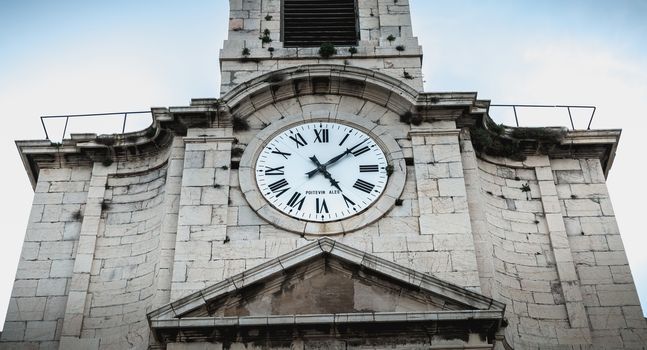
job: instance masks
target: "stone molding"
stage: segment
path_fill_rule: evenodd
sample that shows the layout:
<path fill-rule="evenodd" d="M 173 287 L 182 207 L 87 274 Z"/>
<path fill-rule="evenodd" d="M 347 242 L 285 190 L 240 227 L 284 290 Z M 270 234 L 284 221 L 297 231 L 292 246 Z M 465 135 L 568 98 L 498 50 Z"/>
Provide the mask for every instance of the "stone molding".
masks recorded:
<path fill-rule="evenodd" d="M 338 242 L 330 238 L 324 237 L 248 270 L 233 276 L 200 291 L 193 293 L 149 313 L 148 317 L 149 321 L 158 320 L 169 320 L 181 317 L 191 311 L 206 305 L 208 301 L 230 292 L 249 286 L 277 273 L 281 273 L 286 270 L 318 256 L 329 255 L 385 275 L 393 279 L 429 292 L 446 297 L 479 310 L 497 310 L 502 313 L 505 308 L 504 304 L 477 293 L 426 274 L 421 273 Z"/>
<path fill-rule="evenodd" d="M 248 327 L 274 325 L 279 326 L 352 324 L 389 323 L 393 324 L 417 322 L 426 323 L 472 321 L 476 322 L 485 321 L 494 322 L 496 329 L 502 326 L 505 305 L 480 294 L 377 257 L 328 238 L 324 237 L 281 256 L 171 303 L 147 314 L 149 323 L 155 335 L 161 335 L 168 331 L 175 332 L 187 328 L 196 328 Z M 263 282 L 270 277 L 285 273 L 290 269 L 307 263 L 318 257 L 333 257 L 383 275 L 403 284 L 466 306 L 466 310 L 452 311 L 387 312 L 326 314 L 320 315 L 279 315 L 216 317 L 186 317 L 193 311 L 208 306 L 209 302 L 216 300 L 226 294 Z"/>

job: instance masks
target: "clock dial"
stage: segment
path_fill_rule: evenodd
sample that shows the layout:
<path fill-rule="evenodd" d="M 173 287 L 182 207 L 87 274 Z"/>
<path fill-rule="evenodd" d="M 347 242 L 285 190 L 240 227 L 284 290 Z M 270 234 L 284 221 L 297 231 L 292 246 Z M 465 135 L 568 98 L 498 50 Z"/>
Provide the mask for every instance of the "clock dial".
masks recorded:
<path fill-rule="evenodd" d="M 278 133 L 267 142 L 258 157 L 255 166 L 256 183 L 263 196 L 273 207 L 290 216 L 304 221 L 326 222 L 344 219 L 363 211 L 376 201 L 384 190 L 388 179 L 386 170 L 387 160 L 383 151 L 375 141 L 365 133 L 348 125 L 326 122 L 312 122 L 298 125 Z"/>

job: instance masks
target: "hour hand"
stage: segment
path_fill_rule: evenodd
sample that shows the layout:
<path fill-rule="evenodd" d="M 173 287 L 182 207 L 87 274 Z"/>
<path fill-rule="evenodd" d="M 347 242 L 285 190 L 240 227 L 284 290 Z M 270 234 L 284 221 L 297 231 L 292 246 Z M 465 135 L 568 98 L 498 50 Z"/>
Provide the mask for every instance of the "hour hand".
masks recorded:
<path fill-rule="evenodd" d="M 308 177 L 312 177 L 313 176 L 318 172 L 323 171 L 321 172 L 325 171 L 325 166 L 321 164 L 315 155 L 311 156 L 313 157 L 308 158 L 313 161 L 313 163 L 318 167 L 313 170 L 306 173 L 307 176 L 308 174 Z"/>

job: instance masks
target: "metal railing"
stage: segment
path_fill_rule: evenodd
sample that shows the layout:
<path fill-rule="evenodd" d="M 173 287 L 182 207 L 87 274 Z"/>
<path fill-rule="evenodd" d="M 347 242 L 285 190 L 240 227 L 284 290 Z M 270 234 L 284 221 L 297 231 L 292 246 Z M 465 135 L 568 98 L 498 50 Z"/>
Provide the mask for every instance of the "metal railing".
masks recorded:
<path fill-rule="evenodd" d="M 50 135 L 47 128 L 45 121 L 52 119 L 65 119 L 61 140 L 65 139 L 65 136 L 67 132 L 70 119 L 78 118 L 99 117 L 103 117 L 118 116 L 123 115 L 123 121 L 121 125 L 121 132 L 122 134 L 126 132 L 126 127 L 129 115 L 140 114 L 151 114 L 151 111 L 132 111 L 128 112 L 123 112 L 101 113 L 85 114 L 63 115 L 49 115 L 40 117 L 46 139 L 50 140 Z M 152 121 L 152 115 L 151 117 L 151 123 Z"/>
<path fill-rule="evenodd" d="M 574 105 L 553 105 L 531 104 L 491 104 L 490 107 L 505 107 L 512 108 L 514 115 L 516 126 L 519 127 L 518 108 L 542 108 L 565 109 L 568 113 L 568 115 L 572 129 L 572 130 L 576 130 L 573 118 L 572 110 L 577 109 L 584 109 L 591 110 L 591 114 L 588 122 L 586 130 L 590 130 L 591 124 L 596 111 L 596 106 Z"/>

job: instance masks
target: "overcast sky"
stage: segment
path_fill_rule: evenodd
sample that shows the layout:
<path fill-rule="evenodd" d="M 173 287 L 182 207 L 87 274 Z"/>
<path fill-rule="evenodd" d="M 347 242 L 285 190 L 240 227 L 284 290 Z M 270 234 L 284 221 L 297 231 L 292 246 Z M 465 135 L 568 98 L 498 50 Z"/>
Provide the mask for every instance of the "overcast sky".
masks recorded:
<path fill-rule="evenodd" d="M 0 109 L 3 126 L 0 130 L 0 153 L 3 169 L 0 191 L 4 197 L 0 202 L 0 325 L 3 324 L 22 243 L 33 193 L 13 141 L 17 139 L 44 139 L 38 116 L 45 115 L 145 110 L 153 106 L 187 106 L 192 98 L 219 96 L 219 75 L 218 52 L 226 35 L 228 8 L 226 0 L 173 1 L 169 0 L 75 0 L 0 0 Z M 647 100 L 647 2 L 639 0 L 523 1 L 445 1 L 411 0 L 414 31 L 424 49 L 425 91 L 477 91 L 480 98 L 502 104 L 517 103 L 592 105 L 598 106 L 592 128 L 623 128 L 620 145 L 608 183 L 622 235 L 644 308 L 647 303 L 647 239 L 642 205 L 647 196 L 647 186 L 643 185 L 646 119 L 644 104 Z M 550 120 L 531 113 L 520 113 L 520 123 L 527 125 L 569 123 L 566 114 L 552 113 Z M 493 117 L 498 121 L 510 123 L 509 115 L 499 110 Z M 579 112 L 575 126 L 585 126 L 587 116 Z"/>

